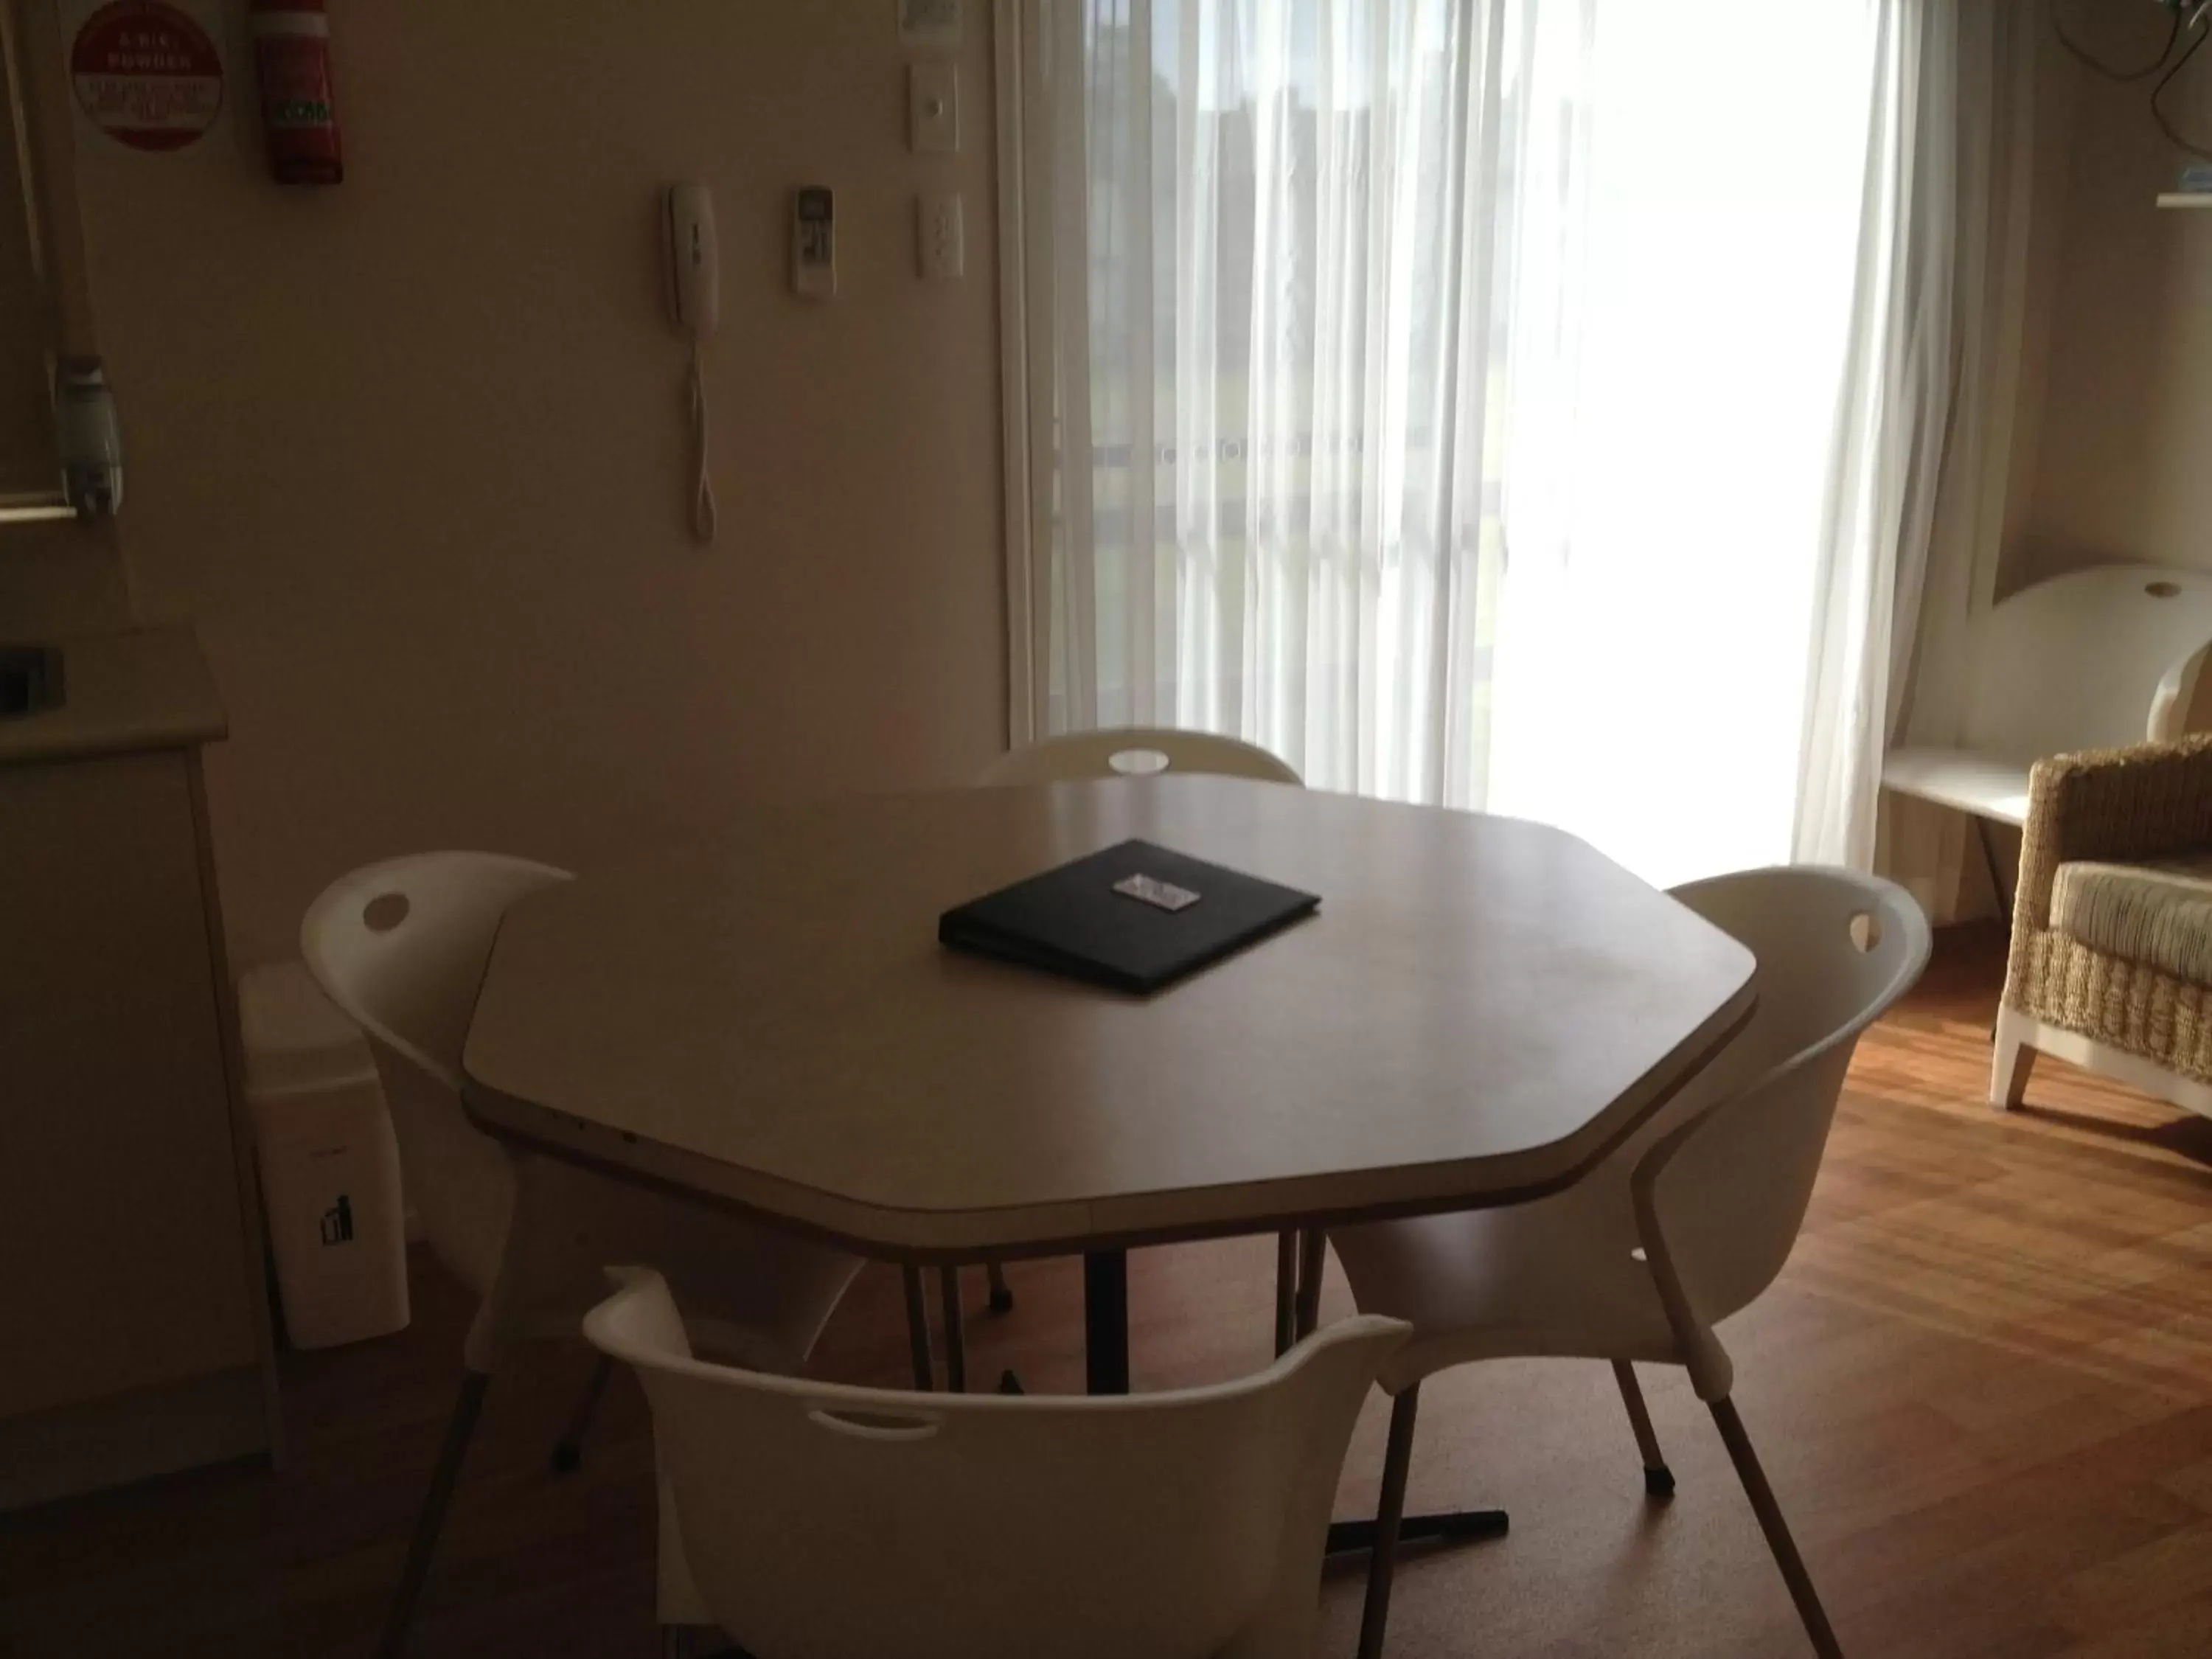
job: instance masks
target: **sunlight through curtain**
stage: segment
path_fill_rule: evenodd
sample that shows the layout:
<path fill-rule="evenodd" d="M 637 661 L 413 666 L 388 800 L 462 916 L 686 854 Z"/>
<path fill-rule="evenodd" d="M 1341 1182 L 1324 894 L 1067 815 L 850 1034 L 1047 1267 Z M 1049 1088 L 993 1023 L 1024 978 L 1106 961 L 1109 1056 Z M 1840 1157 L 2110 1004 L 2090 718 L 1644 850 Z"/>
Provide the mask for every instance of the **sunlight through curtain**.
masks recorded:
<path fill-rule="evenodd" d="M 1051 264 L 1057 459 L 1054 511 L 1042 587 L 1049 617 L 1044 706 L 1048 730 L 1152 722 L 1238 733 L 1279 752 L 1316 785 L 1418 799 L 1479 803 L 1487 769 L 1489 678 L 1507 455 L 1519 442 L 1510 388 L 1559 372 L 1547 361 L 1572 342 L 1559 317 L 1572 283 L 1589 15 L 1583 0 L 1470 5 L 1457 0 L 1095 0 L 1044 7 L 1059 239 Z"/>
<path fill-rule="evenodd" d="M 1033 456 L 1034 702 L 1043 732 L 1150 723 L 1229 732 L 1278 751 L 1317 787 L 1516 813 L 1559 823 L 1657 882 L 1790 855 L 1828 476 L 1860 252 L 1878 0 L 1038 0 L 1024 9 L 1024 246 Z"/>
<path fill-rule="evenodd" d="M 1503 597 L 1490 809 L 1561 824 L 1659 884 L 1790 859 L 1826 485 L 1858 264 L 1873 55 L 1871 0 L 1810 0 L 1781 8 L 1757 0 L 1601 0 L 1593 74 L 1589 282 L 1571 325 L 1579 332 L 1565 511 L 1553 525 L 1510 524 L 1510 574 Z"/>

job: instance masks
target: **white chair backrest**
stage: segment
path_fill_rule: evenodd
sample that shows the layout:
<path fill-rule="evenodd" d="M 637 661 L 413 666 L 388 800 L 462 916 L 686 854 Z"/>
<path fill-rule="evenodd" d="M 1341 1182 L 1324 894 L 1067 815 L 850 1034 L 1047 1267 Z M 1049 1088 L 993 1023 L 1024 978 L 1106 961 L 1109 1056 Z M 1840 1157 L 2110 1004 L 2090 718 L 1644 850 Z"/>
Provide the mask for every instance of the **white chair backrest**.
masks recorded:
<path fill-rule="evenodd" d="M 2212 574 L 2142 565 L 2081 568 L 2024 588 L 1990 609 L 1977 630 L 1964 735 L 1966 746 L 2023 762 L 2081 750 L 2115 747 L 2181 734 L 2208 645 L 2212 647 Z"/>
<path fill-rule="evenodd" d="M 519 1192 L 516 1164 L 507 1146 L 475 1127 L 460 1102 L 462 1054 L 477 994 L 502 915 L 519 900 L 571 878 L 567 872 L 523 860 L 483 853 L 440 852 L 397 859 L 342 876 L 311 904 L 301 928 L 304 957 L 325 994 L 369 1033 L 399 1144 L 408 1201 L 441 1261 L 480 1296 L 501 1287 L 483 1307 L 469 1336 L 468 1364 L 488 1370 L 509 1340 L 556 1334 L 574 1339 L 578 1316 L 603 1294 L 605 1262 L 650 1259 L 708 1302 L 720 1341 L 753 1364 L 797 1366 L 859 1267 L 855 1259 L 796 1235 L 555 1160 L 537 1159 L 528 1183 L 538 1223 L 509 1237 Z"/>
<path fill-rule="evenodd" d="M 1410 1328 L 1398 1322 L 1360 1317 L 1332 1324 L 1255 1376 L 1202 1389 L 1118 1398 L 918 1395 L 816 1383 L 718 1367 L 692 1359 L 682 1321 L 658 1273 L 627 1268 L 622 1290 L 585 1319 L 589 1340 L 638 1369 L 653 1410 L 658 1462 L 672 1486 L 689 1567 L 710 1610 L 744 1649 L 781 1659 L 1262 1659 L 1310 1651 L 1328 1517 L 1352 1427 L 1379 1367 Z"/>
<path fill-rule="evenodd" d="M 1697 1323 L 1706 1328 L 1754 1300 L 1782 1270 L 1800 1231 L 1857 1036 L 1918 978 L 1929 953 L 1929 927 L 1916 902 L 1893 883 L 1844 871 L 1801 867 L 1749 871 L 1674 889 L 1677 900 L 1747 946 L 1758 959 L 1758 1005 L 1750 1024 L 1692 1085 L 1698 1106 L 1643 1158 L 1634 1181 L 1641 1222 L 1652 1216 Z M 1716 1381 L 1725 1394 L 1725 1361 L 1692 1351 L 1689 1361 L 1702 1394 Z"/>
<path fill-rule="evenodd" d="M 436 852 L 401 858 L 357 869 L 334 882 L 311 904 L 301 923 L 301 943 L 306 963 L 327 995 L 370 1035 L 458 1092 L 461 1055 L 477 995 L 500 919 L 512 904 L 528 893 L 571 878 L 562 870 L 520 859 L 474 852 Z"/>
<path fill-rule="evenodd" d="M 308 907 L 301 930 L 301 955 L 324 992 L 369 1035 L 398 1139 L 408 1203 L 441 1262 L 480 1295 L 489 1291 L 501 1268 L 514 1195 L 514 1169 L 508 1152 L 467 1121 L 459 1097 L 461 1054 L 477 995 L 500 919 L 514 901 L 568 876 L 552 867 L 495 854 L 439 851 L 359 868 L 333 883 Z M 577 1280 L 569 1309 L 589 1303 L 588 1267 L 617 1256 L 600 1256 L 569 1275 Z M 471 1353 L 480 1357 L 491 1350 L 473 1329 Z"/>
<path fill-rule="evenodd" d="M 1206 732 L 1160 728 L 1126 727 L 1063 735 L 1015 750 L 994 763 L 979 781 L 987 786 L 1029 785 L 1127 775 L 1146 775 L 1170 770 L 1238 777 L 1296 785 L 1303 781 L 1294 769 L 1268 750 L 1242 740 Z"/>

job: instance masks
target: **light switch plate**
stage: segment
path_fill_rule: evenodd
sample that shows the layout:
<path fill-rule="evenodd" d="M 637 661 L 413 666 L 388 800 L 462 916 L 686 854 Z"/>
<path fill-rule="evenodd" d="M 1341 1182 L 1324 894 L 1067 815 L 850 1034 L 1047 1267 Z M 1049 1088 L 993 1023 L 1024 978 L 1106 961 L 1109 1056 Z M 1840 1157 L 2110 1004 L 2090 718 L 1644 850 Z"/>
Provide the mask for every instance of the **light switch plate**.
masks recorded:
<path fill-rule="evenodd" d="M 907 48 L 957 48 L 962 41 L 962 0 L 897 0 L 901 44 Z"/>
<path fill-rule="evenodd" d="M 802 298 L 824 301 L 835 296 L 836 286 L 835 195 L 830 186 L 802 186 L 791 192 L 791 220 L 792 283 L 794 293 Z"/>
<path fill-rule="evenodd" d="M 918 61 L 909 65 L 909 144 L 916 154 L 957 154 L 959 148 L 958 85 L 957 64 L 946 60 Z"/>
<path fill-rule="evenodd" d="M 924 191 L 919 198 L 917 219 L 919 273 L 926 279 L 934 281 L 956 279 L 964 275 L 964 228 L 962 196 L 957 191 Z"/>

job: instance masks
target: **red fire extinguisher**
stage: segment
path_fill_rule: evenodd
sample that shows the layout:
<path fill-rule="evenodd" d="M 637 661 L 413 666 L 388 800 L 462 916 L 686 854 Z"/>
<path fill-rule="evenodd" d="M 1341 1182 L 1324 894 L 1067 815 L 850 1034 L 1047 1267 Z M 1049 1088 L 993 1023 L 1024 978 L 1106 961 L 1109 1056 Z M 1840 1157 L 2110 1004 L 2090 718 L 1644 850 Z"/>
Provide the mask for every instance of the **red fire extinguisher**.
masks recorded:
<path fill-rule="evenodd" d="M 255 44 L 264 133 L 273 177 L 281 183 L 334 185 L 343 179 L 341 141 L 331 93 L 329 23 L 323 0 L 253 0 L 250 20 Z"/>

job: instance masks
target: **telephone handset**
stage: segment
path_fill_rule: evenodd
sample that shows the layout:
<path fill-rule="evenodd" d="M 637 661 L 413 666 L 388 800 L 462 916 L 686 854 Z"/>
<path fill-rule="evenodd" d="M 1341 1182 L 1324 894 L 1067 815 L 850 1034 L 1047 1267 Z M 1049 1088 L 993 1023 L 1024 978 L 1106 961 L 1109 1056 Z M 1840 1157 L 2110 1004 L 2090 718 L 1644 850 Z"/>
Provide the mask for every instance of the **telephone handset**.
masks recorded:
<path fill-rule="evenodd" d="M 679 183 L 667 188 L 665 208 L 672 284 L 672 310 L 676 323 L 697 340 L 713 333 L 719 320 L 719 262 L 712 192 L 702 183 Z"/>
<path fill-rule="evenodd" d="M 665 192 L 664 214 L 672 313 L 676 325 L 690 336 L 691 345 L 690 392 L 696 455 L 696 473 L 690 520 L 695 538 L 703 544 L 714 541 L 715 505 L 709 473 L 708 413 L 702 345 L 720 321 L 719 259 L 712 193 L 703 183 L 672 184 Z"/>

